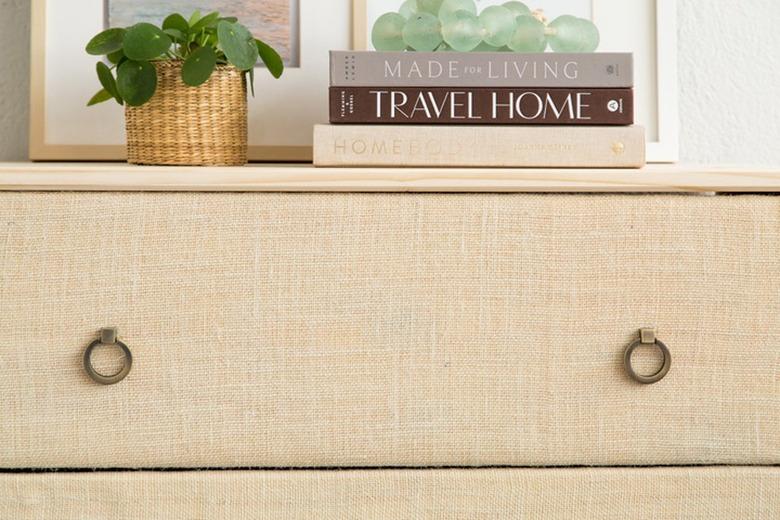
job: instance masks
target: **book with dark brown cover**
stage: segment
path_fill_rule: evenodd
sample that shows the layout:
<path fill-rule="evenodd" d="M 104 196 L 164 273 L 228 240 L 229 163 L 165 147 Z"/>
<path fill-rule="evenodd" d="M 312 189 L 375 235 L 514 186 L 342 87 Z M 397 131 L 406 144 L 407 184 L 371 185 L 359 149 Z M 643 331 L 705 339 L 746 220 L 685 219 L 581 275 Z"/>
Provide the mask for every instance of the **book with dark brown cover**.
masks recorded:
<path fill-rule="evenodd" d="M 511 125 L 534 124 L 583 125 L 630 125 L 634 123 L 633 90 L 628 88 L 613 89 L 527 88 L 463 88 L 441 87 L 426 88 L 414 87 L 330 87 L 330 123 L 363 124 L 505 124 Z"/>

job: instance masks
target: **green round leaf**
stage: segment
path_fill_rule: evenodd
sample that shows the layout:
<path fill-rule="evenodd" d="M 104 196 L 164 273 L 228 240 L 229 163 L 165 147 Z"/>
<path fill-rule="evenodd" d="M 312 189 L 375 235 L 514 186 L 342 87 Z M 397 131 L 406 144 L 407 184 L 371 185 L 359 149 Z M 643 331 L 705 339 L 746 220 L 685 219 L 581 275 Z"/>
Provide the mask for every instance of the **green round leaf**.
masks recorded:
<path fill-rule="evenodd" d="M 186 43 L 187 36 L 182 32 L 176 29 L 170 29 L 164 29 L 163 32 L 169 36 L 176 42 Z"/>
<path fill-rule="evenodd" d="M 251 90 L 251 94 L 253 98 L 255 95 L 254 83 L 255 75 L 255 67 L 251 68 L 247 71 L 245 73 L 248 77 L 248 82 L 250 86 Z M 245 80 L 247 79 L 245 76 Z"/>
<path fill-rule="evenodd" d="M 191 31 L 192 33 L 196 33 L 208 27 L 216 25 L 217 21 L 221 18 L 218 12 L 212 12 L 205 16 L 199 20 L 192 26 Z"/>
<path fill-rule="evenodd" d="M 255 40 L 259 55 L 263 62 L 270 72 L 275 78 L 279 78 L 282 74 L 284 70 L 284 65 L 281 56 L 270 46 L 258 39 Z"/>
<path fill-rule="evenodd" d="M 185 18 L 181 14 L 175 13 L 168 16 L 164 21 L 162 27 L 163 30 L 174 29 L 184 34 L 188 33 L 190 28 L 189 24 Z"/>
<path fill-rule="evenodd" d="M 110 93 L 117 101 L 118 103 L 122 104 L 122 99 L 118 91 L 115 79 L 110 68 L 104 62 L 98 62 L 96 65 L 96 69 L 99 80 L 104 89 Z"/>
<path fill-rule="evenodd" d="M 129 60 L 119 66 L 117 74 L 117 86 L 119 93 L 129 106 L 140 106 L 149 100 L 155 93 L 157 86 L 157 76 L 155 67 L 151 63 Z"/>
<path fill-rule="evenodd" d="M 152 24 L 146 23 L 138 23 L 127 30 L 124 36 L 123 43 L 124 54 L 131 60 L 142 61 L 151 60 L 160 56 L 166 52 L 172 44 L 171 38 L 160 29 Z"/>
<path fill-rule="evenodd" d="M 217 56 L 214 50 L 210 47 L 201 47 L 194 51 L 185 61 L 182 68 L 182 78 L 185 84 L 192 86 L 198 86 L 204 83 L 209 79 L 213 72 L 217 62 Z"/>
<path fill-rule="evenodd" d="M 107 55 L 107 58 L 111 64 L 118 65 L 125 57 L 124 53 L 121 49 L 119 50 L 111 53 Z"/>
<path fill-rule="evenodd" d="M 215 31 L 211 30 L 208 30 L 206 39 L 204 43 L 204 46 L 210 46 L 216 49 L 218 48 L 218 37 Z"/>
<path fill-rule="evenodd" d="M 233 23 L 222 21 L 218 23 L 218 35 L 220 44 L 229 62 L 240 70 L 247 70 L 254 67 L 258 59 L 259 54 L 258 48 L 252 35 L 247 28 L 238 23 Z"/>
<path fill-rule="evenodd" d="M 104 31 L 92 38 L 86 47 L 86 52 L 91 55 L 106 55 L 122 49 L 123 43 L 123 39 L 125 35 L 125 29 L 119 28 L 113 28 Z"/>
<path fill-rule="evenodd" d="M 109 100 L 114 98 L 111 93 L 104 89 L 101 89 L 88 101 L 87 106 L 92 106 Z"/>
<path fill-rule="evenodd" d="M 199 10 L 195 10 L 191 15 L 188 22 L 189 26 L 191 27 L 200 20 L 201 16 L 201 14 Z"/>

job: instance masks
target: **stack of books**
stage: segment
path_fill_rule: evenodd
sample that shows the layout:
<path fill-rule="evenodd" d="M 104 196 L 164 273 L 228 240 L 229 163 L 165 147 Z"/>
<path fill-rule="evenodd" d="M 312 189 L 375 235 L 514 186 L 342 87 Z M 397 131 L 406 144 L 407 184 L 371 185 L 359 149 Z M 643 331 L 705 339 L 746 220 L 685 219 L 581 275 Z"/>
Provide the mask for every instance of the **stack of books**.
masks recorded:
<path fill-rule="evenodd" d="M 634 124 L 633 61 L 631 53 L 559 53 L 357 52 L 331 51 L 330 124 L 314 126 L 314 163 L 318 166 L 521 167 L 638 168 L 645 164 L 645 129 Z"/>

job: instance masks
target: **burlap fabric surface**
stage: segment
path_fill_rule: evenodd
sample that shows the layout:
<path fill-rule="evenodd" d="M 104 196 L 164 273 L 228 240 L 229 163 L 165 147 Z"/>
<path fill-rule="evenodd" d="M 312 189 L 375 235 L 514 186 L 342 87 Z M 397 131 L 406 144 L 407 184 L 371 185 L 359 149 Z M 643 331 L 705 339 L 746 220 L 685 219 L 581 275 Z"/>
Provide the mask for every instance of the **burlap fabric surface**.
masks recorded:
<path fill-rule="evenodd" d="M 780 464 L 780 198 L 767 196 L 290 194 L 2 193 L 0 205 L 0 467 L 242 467 L 739 464 Z M 84 348 L 106 325 L 115 325 L 136 356 L 131 374 L 117 386 L 103 387 L 89 381 L 80 363 Z M 636 385 L 623 373 L 622 352 L 640 328 L 651 324 L 671 350 L 674 364 L 666 380 L 651 386 Z M 150 476 L 130 476 L 139 492 L 153 492 Z M 325 494 L 330 477 L 310 476 L 311 488 Z M 726 505 L 739 478 L 720 479 Z M 508 483 L 516 473 L 484 473 Z M 381 490 L 384 477 L 378 477 L 366 492 Z M 687 493 L 670 477 L 669 489 Z M 476 493 L 502 494 L 476 486 Z M 25 477 L 5 477 L 8 486 Z M 587 497 L 587 487 L 572 495 Z"/>

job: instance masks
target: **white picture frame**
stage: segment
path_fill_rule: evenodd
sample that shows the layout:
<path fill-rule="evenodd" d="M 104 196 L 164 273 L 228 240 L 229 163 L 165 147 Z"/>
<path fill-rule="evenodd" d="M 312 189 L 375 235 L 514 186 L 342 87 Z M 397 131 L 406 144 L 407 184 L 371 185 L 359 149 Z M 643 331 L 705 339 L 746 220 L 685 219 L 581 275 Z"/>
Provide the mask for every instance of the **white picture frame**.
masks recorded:
<path fill-rule="evenodd" d="M 96 57 L 87 55 L 84 48 L 90 38 L 105 28 L 105 0 L 32 0 L 30 145 L 29 154 L 31 160 L 124 160 L 126 156 L 123 108 L 114 102 L 86 108 L 86 101 L 100 88 L 95 73 Z M 312 161 L 313 124 L 328 121 L 329 50 L 350 50 L 352 0 L 298 0 L 298 18 L 300 66 L 286 69 L 282 79 L 276 81 L 264 70 L 256 70 L 255 97 L 249 97 L 249 160 L 254 161 Z M 241 13 L 224 13 L 240 17 Z"/>
<path fill-rule="evenodd" d="M 552 16 L 565 9 L 576 11 L 583 2 L 589 4 L 592 19 L 602 35 L 598 51 L 634 52 L 635 94 L 635 106 L 636 122 L 647 129 L 647 161 L 653 163 L 675 163 L 679 156 L 678 90 L 677 65 L 677 0 L 568 0 L 563 4 L 558 0 L 532 0 L 524 2 L 531 8 L 544 8 L 546 2 L 553 2 L 555 9 L 548 13 Z M 403 0 L 354 0 L 353 36 L 355 50 L 370 50 L 370 29 L 373 23 L 368 12 L 374 13 L 373 4 L 381 4 L 388 11 L 397 9 Z M 503 3 L 503 1 L 477 1 L 478 6 L 482 4 Z M 580 11 L 570 13 L 580 15 Z"/>

